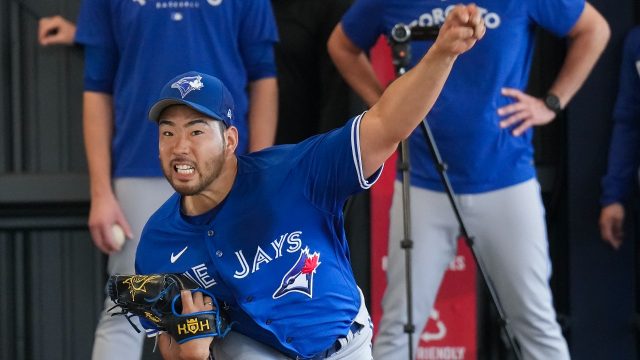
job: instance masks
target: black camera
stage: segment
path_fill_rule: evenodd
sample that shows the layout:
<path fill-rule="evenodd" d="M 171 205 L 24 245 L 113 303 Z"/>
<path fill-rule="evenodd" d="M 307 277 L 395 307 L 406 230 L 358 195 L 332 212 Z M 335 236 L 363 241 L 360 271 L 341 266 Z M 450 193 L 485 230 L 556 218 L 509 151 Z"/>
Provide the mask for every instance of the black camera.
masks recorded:
<path fill-rule="evenodd" d="M 402 23 L 398 23 L 392 28 L 391 32 L 391 36 L 394 41 L 398 43 L 403 43 L 409 41 L 411 38 L 411 28 L 408 26 Z"/>

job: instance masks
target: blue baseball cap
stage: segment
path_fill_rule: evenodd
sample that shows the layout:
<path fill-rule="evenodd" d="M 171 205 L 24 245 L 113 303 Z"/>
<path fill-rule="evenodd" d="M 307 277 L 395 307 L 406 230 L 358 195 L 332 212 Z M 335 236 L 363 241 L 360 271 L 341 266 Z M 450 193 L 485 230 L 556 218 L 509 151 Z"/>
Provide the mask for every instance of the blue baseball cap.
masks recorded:
<path fill-rule="evenodd" d="M 226 126 L 230 126 L 232 122 L 234 114 L 234 104 L 233 97 L 223 83 L 216 77 L 195 71 L 191 71 L 177 76 L 164 85 L 161 91 L 158 99 L 151 108 L 148 115 L 149 119 L 157 122 L 163 110 L 172 105 L 182 104 L 213 118 L 222 121 Z"/>

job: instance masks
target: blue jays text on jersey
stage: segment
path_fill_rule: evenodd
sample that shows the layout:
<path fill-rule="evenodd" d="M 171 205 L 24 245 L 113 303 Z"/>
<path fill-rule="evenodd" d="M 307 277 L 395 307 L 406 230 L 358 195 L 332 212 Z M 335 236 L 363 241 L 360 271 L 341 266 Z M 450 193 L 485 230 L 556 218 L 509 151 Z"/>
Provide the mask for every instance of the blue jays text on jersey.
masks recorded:
<path fill-rule="evenodd" d="M 181 214 L 181 195 L 175 193 L 150 219 L 143 232 L 136 259 L 136 271 L 141 274 L 175 272 L 188 274 L 228 305 L 230 317 L 235 323 L 233 330 L 266 344 L 290 356 L 311 357 L 327 349 L 338 337 L 346 335 L 360 307 L 361 299 L 349 262 L 349 252 L 345 237 L 342 210 L 345 200 L 354 193 L 371 186 L 380 172 L 368 179 L 363 178 L 359 144 L 360 116 L 351 120 L 344 126 L 329 133 L 313 137 L 299 144 L 279 146 L 238 158 L 238 171 L 232 188 L 223 202 L 207 213 L 193 217 Z"/>
<path fill-rule="evenodd" d="M 241 279 L 252 273 L 254 273 L 259 270 L 262 263 L 267 263 L 282 256 L 282 251 L 286 240 L 287 247 L 286 251 L 290 253 L 295 253 L 301 248 L 302 244 L 300 239 L 301 231 L 296 231 L 289 233 L 282 234 L 278 239 L 272 241 L 270 244 L 274 251 L 272 255 L 270 255 L 258 245 L 253 258 L 252 266 L 249 266 L 242 249 L 234 252 L 238 259 L 240 267 L 240 270 L 235 271 L 234 276 L 236 278 Z"/>

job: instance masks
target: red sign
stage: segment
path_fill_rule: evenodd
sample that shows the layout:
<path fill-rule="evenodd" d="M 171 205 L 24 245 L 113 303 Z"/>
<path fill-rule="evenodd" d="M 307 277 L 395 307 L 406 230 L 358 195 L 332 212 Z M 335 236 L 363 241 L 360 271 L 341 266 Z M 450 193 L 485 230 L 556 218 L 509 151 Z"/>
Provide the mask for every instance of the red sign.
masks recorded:
<path fill-rule="evenodd" d="M 471 252 L 461 238 L 458 245 L 458 253 L 455 258 L 450 264 L 442 283 L 433 309 L 426 326 L 421 336 L 416 355 L 416 360 L 444 360 L 477 359 L 476 332 L 476 268 Z M 413 299 L 414 302 L 420 299 Z"/>

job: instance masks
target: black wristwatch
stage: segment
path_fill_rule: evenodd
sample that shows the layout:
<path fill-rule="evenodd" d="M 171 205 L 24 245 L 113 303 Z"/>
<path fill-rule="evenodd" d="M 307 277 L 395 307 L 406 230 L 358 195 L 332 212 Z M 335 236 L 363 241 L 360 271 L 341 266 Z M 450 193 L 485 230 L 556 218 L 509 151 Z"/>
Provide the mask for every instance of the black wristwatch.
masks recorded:
<path fill-rule="evenodd" d="M 552 93 L 547 93 L 543 100 L 545 106 L 556 114 L 556 116 L 562 111 L 562 107 L 560 101 L 558 97 Z"/>

